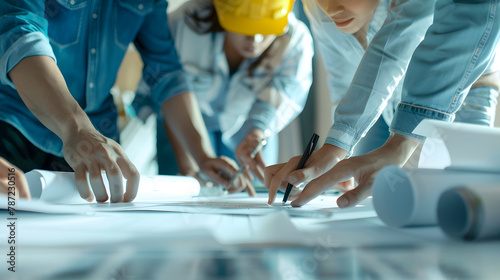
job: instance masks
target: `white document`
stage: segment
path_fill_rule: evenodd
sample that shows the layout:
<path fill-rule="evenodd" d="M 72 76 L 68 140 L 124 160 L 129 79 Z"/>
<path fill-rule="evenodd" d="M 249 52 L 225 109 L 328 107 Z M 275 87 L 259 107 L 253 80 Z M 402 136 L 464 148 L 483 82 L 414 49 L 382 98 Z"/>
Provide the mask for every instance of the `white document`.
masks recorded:
<path fill-rule="evenodd" d="M 500 237 L 500 183 L 492 184 L 472 184 L 450 189 L 442 194 L 439 200 L 437 213 L 439 225 L 446 234 L 452 237 L 460 239 L 471 240 Z"/>
<path fill-rule="evenodd" d="M 479 171 L 500 172 L 500 128 L 496 128 L 463 123 L 452 123 L 443 121 L 431 120 L 424 120 L 415 128 L 414 133 L 425 136 L 428 138 L 424 144 L 420 159 L 419 167 L 426 168 L 442 168 L 446 167 L 456 169 Z"/>

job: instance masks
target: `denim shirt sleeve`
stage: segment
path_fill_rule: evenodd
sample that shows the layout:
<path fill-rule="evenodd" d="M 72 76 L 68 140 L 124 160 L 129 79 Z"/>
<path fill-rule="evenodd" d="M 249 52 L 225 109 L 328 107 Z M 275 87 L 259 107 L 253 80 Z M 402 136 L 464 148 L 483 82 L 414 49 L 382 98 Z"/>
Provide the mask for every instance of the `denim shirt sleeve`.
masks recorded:
<path fill-rule="evenodd" d="M 301 113 L 305 105 L 312 81 L 312 59 L 313 53 L 312 38 L 306 26 L 294 17 L 290 17 L 289 21 L 293 29 L 290 35 L 282 35 L 291 37 L 286 49 L 284 57 L 277 71 L 273 76 L 271 81 L 265 84 L 262 88 L 258 90 L 259 94 L 240 130 L 231 137 L 231 143 L 239 144 L 252 129 L 259 129 L 263 131 L 268 130 L 273 136 L 280 131 Z"/>
<path fill-rule="evenodd" d="M 55 60 L 54 54 L 49 42 L 47 34 L 48 23 L 44 17 L 45 7 L 44 1 L 40 0 L 36 1 L 8 0 L 0 2 L 0 65 L 0 82 L 13 88 L 15 88 L 11 80 L 9 79 L 8 74 L 23 58 L 30 56 L 49 56 Z"/>
<path fill-rule="evenodd" d="M 161 104 L 169 98 L 181 93 L 190 91 L 186 76 L 178 57 L 173 38 L 169 29 L 166 10 L 167 6 L 167 2 L 163 0 L 155 1 L 155 6 L 152 13 L 145 17 L 144 21 L 134 43 L 141 56 L 144 63 L 143 72 L 143 79 L 148 86 L 152 97 L 156 104 Z"/>
<path fill-rule="evenodd" d="M 402 0 L 393 2 L 390 8 L 388 16 L 383 26 L 377 33 L 368 47 L 363 57 L 352 82 L 346 94 L 336 109 L 333 123 L 325 143 L 332 144 L 346 150 L 350 154 L 355 145 L 366 133 L 379 117 L 396 87 L 403 77 L 413 52 L 422 39 L 432 20 L 434 1 L 422 1 Z"/>
<path fill-rule="evenodd" d="M 435 12 L 435 21 L 429 29 L 425 38 L 415 52 L 410 63 L 403 88 L 402 101 L 398 108 L 390 128 L 391 132 L 415 139 L 424 139 L 424 137 L 412 133 L 415 127 L 424 119 L 428 118 L 446 121 L 452 121 L 457 111 L 467 96 L 471 86 L 480 75 L 484 72 L 495 53 L 495 48 L 499 42 L 500 14 L 498 10 L 499 0 L 475 0 L 445 1 L 437 0 Z"/>

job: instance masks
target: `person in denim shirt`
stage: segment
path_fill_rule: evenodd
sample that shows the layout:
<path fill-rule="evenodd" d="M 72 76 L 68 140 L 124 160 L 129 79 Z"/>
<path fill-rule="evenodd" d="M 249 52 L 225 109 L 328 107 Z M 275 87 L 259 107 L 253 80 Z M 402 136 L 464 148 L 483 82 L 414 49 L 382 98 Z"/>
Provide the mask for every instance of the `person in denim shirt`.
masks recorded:
<path fill-rule="evenodd" d="M 395 88 L 404 75 L 405 67 L 387 67 L 396 58 L 398 49 L 391 49 L 391 44 L 386 44 L 388 38 L 404 40 L 409 39 L 405 28 L 414 26 L 414 19 L 425 9 L 431 12 L 433 7 L 418 1 L 391 1 L 391 12 L 388 17 L 388 21 L 373 40 L 357 70 L 356 75 L 346 95 L 337 108 L 335 121 L 323 147 L 312 155 L 303 170 L 293 172 L 297 157 L 286 164 L 269 167 L 266 171 L 266 185 L 277 190 L 283 181 L 289 181 L 296 184 L 318 177 L 313 182 L 309 183 L 292 205 L 301 206 L 325 190 L 339 183 L 345 183 L 338 188 L 352 189 L 352 182 L 342 182 L 354 176 L 359 185 L 355 189 L 346 192 L 337 202 L 340 207 L 354 205 L 369 195 L 373 178 L 378 170 L 388 164 L 403 165 L 416 147 L 403 137 L 398 135 L 395 128 L 407 126 L 411 119 L 418 118 L 412 114 L 401 117 L 406 105 L 400 104 L 391 126 L 391 136 L 382 147 L 366 155 L 343 160 L 381 112 L 368 105 L 373 100 L 383 108 L 387 99 L 387 89 Z M 498 15 L 494 13 L 497 2 L 487 3 L 447 3 L 437 1 L 433 23 L 422 44 L 429 43 L 425 48 L 417 48 L 417 54 L 424 53 L 428 56 L 413 55 L 412 62 L 416 64 L 419 72 L 412 73 L 415 84 L 409 84 L 407 76 L 403 85 L 403 97 L 412 95 L 405 92 L 411 92 L 415 88 L 420 88 L 420 96 L 438 96 L 445 104 L 453 99 L 453 112 L 449 109 L 445 110 L 454 116 L 466 97 L 472 85 L 482 74 L 484 78 L 476 83 L 477 89 L 471 92 L 470 104 L 479 105 L 479 110 L 467 106 L 463 111 L 461 121 L 470 119 L 470 122 L 491 125 L 498 92 L 498 79 L 494 74 L 486 75 L 494 56 L 498 33 L 497 27 L 492 27 L 494 22 L 498 25 Z M 467 86 L 459 88 L 460 98 L 436 92 L 428 95 L 425 89 L 431 85 L 420 81 L 428 70 L 433 68 L 435 62 L 446 61 L 440 67 L 450 67 L 444 71 L 434 73 L 432 86 L 441 90 L 447 87 L 452 90 L 454 86 L 450 82 L 459 80 L 453 75 L 465 69 L 456 66 L 462 61 L 467 70 L 463 81 L 458 81 Z M 477 51 L 472 46 L 479 41 L 471 41 L 468 49 L 456 43 L 470 36 L 472 28 L 476 31 L 485 30 L 479 45 L 483 45 L 487 41 L 486 55 L 480 57 L 480 68 L 471 73 L 472 66 L 466 58 Z M 452 34 L 451 30 L 457 30 L 455 26 L 445 21 L 449 19 L 458 20 L 459 14 L 469 8 L 477 11 L 480 16 L 468 14 L 466 18 L 471 18 L 476 26 L 470 28 L 461 23 L 457 25 L 462 32 Z M 440 58 L 439 46 L 446 46 L 450 51 L 445 59 Z M 428 109 L 428 116 L 434 116 L 434 100 L 425 105 Z M 346 10 L 343 18 L 339 17 L 339 21 L 353 18 L 352 11 Z M 361 107 L 353 106 L 353 102 L 359 105 L 355 98 L 366 98 Z M 417 124 L 412 124 L 409 128 L 405 128 L 405 138 L 410 133 Z M 359 129 L 359 121 L 367 117 L 364 129 Z M 454 59 L 450 55 L 463 54 L 463 49 L 466 54 Z M 418 98 L 412 96 L 414 104 L 421 104 Z M 274 198 L 275 190 L 270 196 L 270 203 Z M 488 42 L 486 39 L 489 34 L 493 35 Z M 447 36 L 446 44 L 440 40 Z M 421 58 L 417 65 L 415 56 Z M 455 15 L 450 17 L 443 10 Z M 385 36 L 386 40 L 376 41 Z M 370 108 L 368 114 L 363 110 Z M 456 48 L 448 46 L 452 43 Z M 421 105 L 413 107 L 421 109 Z M 381 67 L 374 69 L 373 65 Z M 471 37 L 478 38 L 479 34 Z M 405 124 L 401 125 L 401 118 Z M 446 31 L 443 37 L 442 30 Z M 448 75 L 442 73 L 454 73 Z"/>
<path fill-rule="evenodd" d="M 150 88 L 154 100 L 161 108 L 175 132 L 183 138 L 201 167 L 212 179 L 224 184 L 229 184 L 229 177 L 236 173 L 237 167 L 235 162 L 215 157 L 213 150 L 205 142 L 209 141 L 195 97 L 190 91 L 186 78 L 178 59 L 168 27 L 166 12 L 167 3 L 162 0 L 126 0 L 106 1 L 84 0 L 39 0 L 35 1 L 14 0 L 0 2 L 0 54 L 0 128 L 2 135 L 0 154 L 25 172 L 37 168 L 75 171 L 76 185 L 83 199 L 105 201 L 109 198 L 100 173 L 105 170 L 109 179 L 111 202 L 132 201 L 136 195 L 140 178 L 137 170 L 117 143 L 118 137 L 116 122 L 117 116 L 110 90 L 115 80 L 118 69 L 129 44 L 133 42 L 144 60 L 143 78 Z M 122 176 L 128 180 L 123 194 Z"/>
<path fill-rule="evenodd" d="M 256 177 L 263 182 L 263 171 L 266 164 L 277 162 L 278 148 L 275 135 L 287 125 L 303 110 L 312 80 L 312 58 L 313 54 L 312 39 L 306 26 L 295 18 L 293 13 L 288 14 L 288 29 L 284 35 L 262 35 L 248 36 L 223 30 L 218 21 L 213 3 L 199 2 L 189 2 L 171 15 L 173 34 L 180 60 L 184 67 L 192 84 L 214 147 L 218 154 L 237 159 L 241 165 L 246 164 Z M 183 148 L 176 139 L 175 135 L 171 135 L 169 141 L 164 137 L 163 127 L 160 120 L 158 126 L 158 160 L 160 173 L 169 174 L 196 174 L 198 169 L 189 159 L 190 155 L 182 152 Z M 262 138 L 267 138 L 267 145 L 252 158 L 248 156 Z M 171 155 L 176 154 L 177 166 Z"/>

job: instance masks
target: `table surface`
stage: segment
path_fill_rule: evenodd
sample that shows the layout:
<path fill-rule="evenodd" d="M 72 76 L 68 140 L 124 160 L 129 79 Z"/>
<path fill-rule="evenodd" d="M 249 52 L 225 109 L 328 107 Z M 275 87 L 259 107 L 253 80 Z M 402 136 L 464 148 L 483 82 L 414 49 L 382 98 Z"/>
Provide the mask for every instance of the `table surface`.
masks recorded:
<path fill-rule="evenodd" d="M 300 237 L 309 242 L 279 242 L 280 236 L 289 233 L 288 229 L 263 239 L 248 239 L 248 245 L 243 242 L 233 242 L 231 238 L 245 232 L 258 233 L 260 229 L 255 228 L 258 217 L 243 215 L 225 215 L 205 213 L 182 213 L 141 211 L 94 213 L 83 215 L 51 214 L 17 212 L 16 245 L 16 272 L 8 271 L 8 260 L 7 227 L 2 225 L 0 246 L 4 261 L 0 267 L 0 279 L 498 279 L 500 272 L 500 241 L 465 242 L 449 239 L 437 227 L 399 228 L 388 227 L 375 217 L 344 219 L 289 218 Z M 1 211 L 2 219 L 7 222 L 7 211 Z"/>

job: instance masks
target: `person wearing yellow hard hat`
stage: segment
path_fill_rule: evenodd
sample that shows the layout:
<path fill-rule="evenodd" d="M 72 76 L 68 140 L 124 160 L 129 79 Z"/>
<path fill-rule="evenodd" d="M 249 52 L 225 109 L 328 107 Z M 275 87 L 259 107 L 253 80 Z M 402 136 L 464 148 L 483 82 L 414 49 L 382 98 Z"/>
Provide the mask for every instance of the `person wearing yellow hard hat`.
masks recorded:
<path fill-rule="evenodd" d="M 172 32 L 179 57 L 189 77 L 214 148 L 217 154 L 237 159 L 241 166 L 248 166 L 243 176 L 251 180 L 256 178 L 263 182 L 263 169 L 268 164 L 277 163 L 278 150 L 276 134 L 292 121 L 303 110 L 312 81 L 312 58 L 313 54 L 312 39 L 307 27 L 292 14 L 293 1 L 274 0 L 268 1 L 257 0 L 239 1 L 216 0 L 201 2 L 189 2 L 170 15 Z M 160 119 L 158 123 L 158 165 L 161 174 L 197 174 L 199 169 L 173 132 L 169 134 L 169 139 L 163 138 L 163 130 L 171 131 Z M 268 141 L 262 150 L 258 146 L 264 138 Z M 232 187 L 229 191 L 241 191 Z"/>
<path fill-rule="evenodd" d="M 499 37 L 499 25 L 498 0 L 488 1 L 465 0 L 461 1 L 371 0 L 302 0 L 315 40 L 318 44 L 328 72 L 328 79 L 332 100 L 339 103 L 334 114 L 334 121 L 324 145 L 310 156 L 303 169 L 295 171 L 300 155 L 284 163 L 268 167 L 266 171 L 266 188 L 270 189 L 268 203 L 274 202 L 278 189 L 283 190 L 283 181 L 296 185 L 309 182 L 291 205 L 301 206 L 331 187 L 347 192 L 336 201 L 339 207 L 354 206 L 371 194 L 371 185 L 377 172 L 386 165 L 403 165 L 412 154 L 417 144 L 423 137 L 412 133 L 414 127 L 424 118 L 461 121 L 489 126 L 493 125 L 499 85 L 498 74 L 499 62 L 494 59 Z"/>

